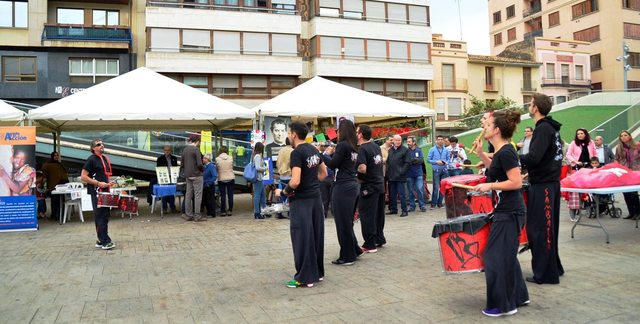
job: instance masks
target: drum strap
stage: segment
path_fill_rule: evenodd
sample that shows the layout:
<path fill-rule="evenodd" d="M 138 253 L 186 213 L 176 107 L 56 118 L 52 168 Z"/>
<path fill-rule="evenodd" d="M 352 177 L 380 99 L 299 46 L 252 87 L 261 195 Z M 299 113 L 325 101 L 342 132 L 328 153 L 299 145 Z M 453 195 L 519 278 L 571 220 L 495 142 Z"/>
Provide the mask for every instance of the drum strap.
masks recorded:
<path fill-rule="evenodd" d="M 105 155 L 101 155 L 100 158 L 103 166 L 103 170 L 104 170 L 107 177 L 108 178 L 113 175 L 112 170 L 112 166 L 111 166 L 109 158 Z M 108 166 L 108 171 L 107 168 L 107 164 Z M 105 161 L 106 159 L 106 163 L 105 165 Z"/>

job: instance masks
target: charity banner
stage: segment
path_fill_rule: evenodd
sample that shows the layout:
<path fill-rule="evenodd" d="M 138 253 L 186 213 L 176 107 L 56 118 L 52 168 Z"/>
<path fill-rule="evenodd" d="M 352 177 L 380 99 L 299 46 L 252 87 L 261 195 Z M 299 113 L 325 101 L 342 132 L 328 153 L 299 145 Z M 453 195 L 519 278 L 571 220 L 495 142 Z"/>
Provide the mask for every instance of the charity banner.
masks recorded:
<path fill-rule="evenodd" d="M 0 231 L 13 231 L 34 230 L 38 229 L 36 207 L 36 199 L 34 192 L 36 183 L 35 156 L 36 133 L 34 127 L 0 127 Z"/>

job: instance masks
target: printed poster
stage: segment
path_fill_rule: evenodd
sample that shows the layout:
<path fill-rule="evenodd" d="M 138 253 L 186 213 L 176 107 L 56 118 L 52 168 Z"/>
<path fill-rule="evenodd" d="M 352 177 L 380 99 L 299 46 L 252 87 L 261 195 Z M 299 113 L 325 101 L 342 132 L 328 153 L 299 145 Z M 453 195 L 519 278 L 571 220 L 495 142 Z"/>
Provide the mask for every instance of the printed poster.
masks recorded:
<path fill-rule="evenodd" d="M 273 167 L 273 163 L 272 159 L 267 157 L 268 158 L 264 158 L 264 160 L 267 166 L 267 169 L 264 174 L 263 179 L 263 184 L 265 185 L 269 185 L 274 183 Z"/>
<path fill-rule="evenodd" d="M 34 194 L 36 176 L 35 161 L 36 127 L 0 127 L 0 231 L 14 231 L 37 230 L 36 198 Z"/>

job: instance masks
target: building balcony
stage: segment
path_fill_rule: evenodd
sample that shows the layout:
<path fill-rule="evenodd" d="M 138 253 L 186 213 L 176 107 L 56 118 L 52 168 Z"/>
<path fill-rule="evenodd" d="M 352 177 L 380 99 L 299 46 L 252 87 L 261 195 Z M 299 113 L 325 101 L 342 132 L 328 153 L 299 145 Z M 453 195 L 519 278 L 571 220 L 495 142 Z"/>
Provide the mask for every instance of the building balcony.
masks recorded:
<path fill-rule="evenodd" d="M 433 80 L 432 91 L 437 92 L 468 92 L 468 84 L 467 79 L 462 78 L 458 78 L 453 80 L 442 80 L 441 78 L 437 78 Z"/>
<path fill-rule="evenodd" d="M 309 34 L 310 38 L 317 36 L 336 36 L 378 40 L 407 41 L 421 43 L 432 43 L 432 38 L 431 27 L 424 25 L 396 24 L 374 21 L 347 19 L 342 19 L 327 17 L 314 17 L 309 23 Z"/>
<path fill-rule="evenodd" d="M 295 4 L 277 4 L 278 8 L 269 8 L 265 6 L 244 6 L 240 4 L 241 2 L 236 2 L 236 4 L 228 4 L 224 5 L 216 4 L 214 0 L 193 0 L 189 1 L 181 0 L 149 0 L 145 3 L 147 7 L 160 7 L 179 8 L 207 10 L 234 11 L 245 12 L 256 12 L 278 14 L 297 15 L 298 12 Z"/>
<path fill-rule="evenodd" d="M 541 5 L 539 1 L 536 1 L 534 5 L 524 10 L 523 11 L 523 18 L 534 15 L 540 12 L 541 12 Z"/>
<path fill-rule="evenodd" d="M 530 92 L 536 92 L 537 90 L 537 83 L 536 81 L 528 80 L 522 80 L 521 83 L 521 92 L 525 93 Z"/>
<path fill-rule="evenodd" d="M 368 60 L 352 58 L 328 57 L 326 55 L 321 57 L 314 57 L 311 63 L 311 75 L 339 77 L 362 78 L 396 79 L 413 80 L 433 80 L 433 65 L 426 61 L 412 61 L 374 60 Z"/>
<path fill-rule="evenodd" d="M 61 46 L 65 46 L 82 47 L 117 48 L 129 48 L 132 41 L 131 29 L 127 26 L 96 26 L 68 25 L 54 24 L 56 25 L 45 25 L 42 35 L 42 43 L 46 46 Z M 72 42 L 70 45 L 68 42 Z"/>
<path fill-rule="evenodd" d="M 560 78 L 542 78 L 542 87 L 553 87 L 574 88 L 591 88 L 591 80 L 583 79 L 571 79 L 567 77 Z"/>
<path fill-rule="evenodd" d="M 483 79 L 484 89 L 485 92 L 499 92 L 501 89 L 501 79 Z"/>
<path fill-rule="evenodd" d="M 543 29 L 538 29 L 524 34 L 524 39 L 526 40 L 530 40 L 536 37 L 542 37 L 543 35 Z"/>

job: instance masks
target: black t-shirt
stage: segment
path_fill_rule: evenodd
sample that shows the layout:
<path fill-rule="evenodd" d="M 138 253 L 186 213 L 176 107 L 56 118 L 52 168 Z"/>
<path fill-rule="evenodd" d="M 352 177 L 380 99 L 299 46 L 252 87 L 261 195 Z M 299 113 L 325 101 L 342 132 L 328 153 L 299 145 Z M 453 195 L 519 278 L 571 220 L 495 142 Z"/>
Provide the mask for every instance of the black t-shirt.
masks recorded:
<path fill-rule="evenodd" d="M 84 165 L 82 169 L 87 171 L 90 178 L 94 179 L 100 182 L 104 182 L 108 183 L 109 179 L 106 173 L 112 173 L 110 166 L 106 157 L 101 158 L 94 154 L 92 154 L 87 160 Z M 95 193 L 95 188 L 93 184 L 87 184 L 87 191 L 90 195 Z"/>
<path fill-rule="evenodd" d="M 366 164 L 366 172 L 362 178 L 363 182 L 361 184 L 361 190 L 364 194 L 364 191 L 381 193 L 384 192 L 384 184 L 383 167 L 384 163 L 383 161 L 380 147 L 372 142 L 368 142 L 360 145 L 357 158 L 357 165 Z"/>
<path fill-rule="evenodd" d="M 350 144 L 346 141 L 340 141 L 337 145 L 335 152 L 331 158 L 323 154 L 322 157 L 325 164 L 330 168 L 334 170 L 335 176 L 335 182 L 341 182 L 356 181 L 356 172 L 357 152 L 353 150 Z"/>
<path fill-rule="evenodd" d="M 298 145 L 292 152 L 290 159 L 290 166 L 292 170 L 295 166 L 301 168 L 301 176 L 300 183 L 294 191 L 294 197 L 291 199 L 302 198 L 308 198 L 319 197 L 320 193 L 319 189 L 318 170 L 319 165 L 323 163 L 320 157 L 317 149 L 308 143 Z"/>
<path fill-rule="evenodd" d="M 490 166 L 487 172 L 488 182 L 500 182 L 508 180 L 507 172 L 512 169 L 520 167 L 519 158 L 515 149 L 512 144 L 506 144 L 501 147 L 499 151 L 495 152 Z M 523 211 L 525 207 L 521 189 L 509 191 L 495 191 L 494 199 L 496 197 L 494 211 L 499 212 L 504 212 Z"/>

